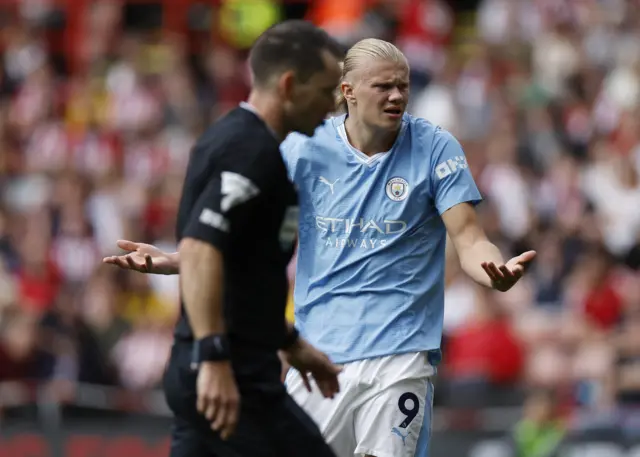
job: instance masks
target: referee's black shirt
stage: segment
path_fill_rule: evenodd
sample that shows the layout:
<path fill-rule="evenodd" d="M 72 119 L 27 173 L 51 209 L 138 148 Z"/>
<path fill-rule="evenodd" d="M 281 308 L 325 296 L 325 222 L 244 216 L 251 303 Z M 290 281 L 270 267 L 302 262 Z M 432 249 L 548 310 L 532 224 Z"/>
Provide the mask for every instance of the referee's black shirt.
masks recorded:
<path fill-rule="evenodd" d="M 248 381 L 266 381 L 265 376 L 278 383 L 279 363 L 275 352 L 282 346 L 286 331 L 284 320 L 288 288 L 286 267 L 292 256 L 297 229 L 297 194 L 289 179 L 279 148 L 279 142 L 264 122 L 252 111 L 239 106 L 209 128 L 197 143 L 190 157 L 177 219 L 177 239 L 194 238 L 211 244 L 222 252 L 224 261 L 224 317 L 231 346 L 233 368 L 239 381 L 244 377 Z M 193 341 L 193 335 L 182 303 L 181 315 L 175 330 L 176 341 Z"/>

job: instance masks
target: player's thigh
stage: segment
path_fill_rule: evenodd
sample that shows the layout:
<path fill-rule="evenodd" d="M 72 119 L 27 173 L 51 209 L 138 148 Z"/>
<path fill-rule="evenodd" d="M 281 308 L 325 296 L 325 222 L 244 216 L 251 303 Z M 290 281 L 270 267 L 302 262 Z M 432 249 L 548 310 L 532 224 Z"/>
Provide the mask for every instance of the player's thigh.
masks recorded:
<path fill-rule="evenodd" d="M 433 392 L 433 385 L 428 378 L 416 378 L 405 380 L 401 380 L 382 389 L 370 398 L 358 411 L 355 418 L 355 429 L 357 444 L 355 452 L 358 455 L 380 457 L 427 457 L 431 431 Z"/>
<path fill-rule="evenodd" d="M 355 449 L 355 434 L 353 426 L 354 406 L 358 400 L 353 383 L 348 380 L 348 366 L 339 376 L 340 392 L 331 399 L 324 398 L 312 380 L 312 392 L 307 390 L 298 371 L 293 369 L 288 372 L 285 382 L 288 393 L 292 398 L 309 416 L 320 430 L 324 438 L 338 457 L 352 457 Z"/>

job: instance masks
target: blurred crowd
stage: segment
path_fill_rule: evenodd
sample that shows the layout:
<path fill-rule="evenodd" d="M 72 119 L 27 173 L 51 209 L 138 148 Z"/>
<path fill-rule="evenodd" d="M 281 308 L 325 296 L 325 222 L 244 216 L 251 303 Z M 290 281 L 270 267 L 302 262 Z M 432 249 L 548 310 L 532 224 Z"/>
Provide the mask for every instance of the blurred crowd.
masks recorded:
<path fill-rule="evenodd" d="M 158 385 L 171 342 L 171 333 L 177 310 L 177 277 L 136 275 L 101 265 L 102 256 L 116 253 L 116 239 L 141 240 L 174 250 L 174 217 L 190 147 L 204 127 L 247 96 L 246 49 L 254 36 L 277 19 L 305 14 L 348 45 L 359 39 L 374 36 L 394 41 L 407 56 L 412 67 L 411 112 L 449 129 L 463 143 L 471 169 L 486 200 L 478 209 L 487 233 L 508 256 L 536 248 L 539 257 L 522 282 L 510 293 L 497 294 L 474 285 L 461 273 L 452 251 L 447 262 L 444 361 L 439 376 L 441 402 L 461 397 L 490 404 L 523 387 L 551 391 L 563 414 L 586 408 L 594 421 L 640 401 L 640 4 L 638 0 L 480 0 L 471 12 L 461 13 L 445 0 L 321 0 L 284 5 L 267 0 L 221 1 L 216 8 L 194 15 L 219 28 L 195 46 L 185 35 L 160 32 L 132 15 L 118 1 L 95 1 L 83 17 L 80 70 L 66 72 L 55 58 L 46 34 L 47 1 L 39 2 L 38 15 L 25 6 L 1 29 L 0 122 L 0 381 L 22 379 L 96 383 L 144 390 Z M 243 17 L 230 26 L 230 17 Z"/>
<path fill-rule="evenodd" d="M 509 255 L 536 248 L 539 256 L 523 282 L 508 294 L 497 294 L 472 285 L 460 272 L 452 252 L 447 272 L 445 364 L 443 368 L 456 385 L 480 384 L 504 392 L 506 386 L 517 384 L 553 392 L 559 415 L 583 409 L 590 414 L 573 418 L 586 427 L 606 420 L 624 426 L 628 419 L 623 412 L 640 402 L 640 13 L 638 1 L 556 1 L 482 0 L 473 23 L 475 37 L 458 58 L 447 59 L 433 74 L 430 84 L 414 98 L 413 112 L 449 128 L 463 143 L 472 169 L 486 201 L 479 209 L 486 233 Z"/>

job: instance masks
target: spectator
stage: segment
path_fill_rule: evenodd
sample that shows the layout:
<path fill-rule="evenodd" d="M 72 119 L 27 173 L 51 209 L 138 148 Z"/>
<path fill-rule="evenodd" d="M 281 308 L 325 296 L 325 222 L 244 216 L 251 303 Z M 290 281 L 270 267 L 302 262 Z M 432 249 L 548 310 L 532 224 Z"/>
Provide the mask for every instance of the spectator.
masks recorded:
<path fill-rule="evenodd" d="M 3 319 L 2 325 L 0 329 L 0 382 L 20 380 L 34 378 L 37 368 L 37 322 L 33 317 L 19 312 L 13 311 Z"/>
<path fill-rule="evenodd" d="M 500 310 L 493 296 L 482 289 L 476 288 L 476 306 L 474 312 L 468 321 L 450 334 L 447 353 L 447 360 L 448 375 L 453 379 L 459 381 L 467 379 L 472 380 L 477 380 L 496 385 L 508 384 L 516 381 L 519 377 L 522 369 L 523 355 L 520 345 L 512 331 L 508 320 Z"/>
<path fill-rule="evenodd" d="M 529 394 L 525 401 L 523 418 L 516 426 L 511 438 L 515 450 L 514 454 L 518 457 L 532 457 L 556 455 L 565 433 L 565 428 L 558 416 L 556 395 L 551 391 L 539 390 Z"/>

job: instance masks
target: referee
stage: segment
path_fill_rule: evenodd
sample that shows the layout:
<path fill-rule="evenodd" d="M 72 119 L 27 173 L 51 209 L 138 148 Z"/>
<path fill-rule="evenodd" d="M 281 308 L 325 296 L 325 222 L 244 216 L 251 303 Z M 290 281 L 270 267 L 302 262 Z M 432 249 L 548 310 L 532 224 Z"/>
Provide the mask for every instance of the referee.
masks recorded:
<path fill-rule="evenodd" d="M 334 456 L 316 426 L 287 394 L 280 378 L 281 367 L 277 352 L 283 350 L 289 362 L 303 373 L 310 372 L 323 393 L 330 397 L 338 390 L 337 369 L 325 356 L 306 343 L 284 319 L 288 287 L 285 268 L 292 255 L 297 229 L 297 195 L 288 177 L 279 149 L 280 143 L 291 130 L 311 135 L 333 107 L 333 98 L 340 76 L 340 48 L 325 32 L 304 21 L 285 21 L 267 30 L 254 44 L 249 59 L 253 80 L 253 87 L 247 103 L 232 111 L 209 128 L 195 146 L 189 162 L 179 209 L 177 225 L 181 295 L 181 315 L 175 331 L 175 341 L 164 379 L 164 388 L 167 401 L 175 416 L 172 438 L 171 457 L 245 457 Z"/>

